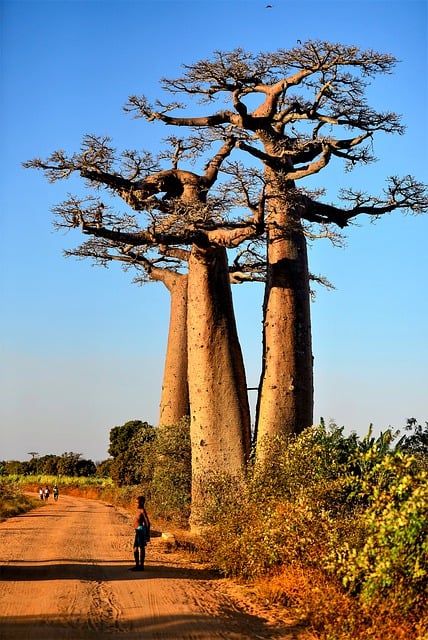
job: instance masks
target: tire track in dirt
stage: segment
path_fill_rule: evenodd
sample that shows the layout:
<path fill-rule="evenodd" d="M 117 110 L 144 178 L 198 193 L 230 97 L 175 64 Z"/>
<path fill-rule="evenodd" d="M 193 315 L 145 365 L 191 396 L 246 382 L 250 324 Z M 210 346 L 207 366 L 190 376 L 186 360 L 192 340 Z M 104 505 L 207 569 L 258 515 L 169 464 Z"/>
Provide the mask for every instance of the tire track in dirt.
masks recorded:
<path fill-rule="evenodd" d="M 91 583 L 89 617 L 89 626 L 95 630 L 100 631 L 104 634 L 116 631 L 125 631 L 121 621 L 122 610 L 120 606 L 116 601 L 114 594 L 107 584 L 100 582 Z"/>
<path fill-rule="evenodd" d="M 60 495 L 60 501 L 46 504 L 28 513 L 0 524 L 0 640 L 27 640 L 32 637 L 42 640 L 111 640 L 123 637 L 129 640 L 252 640 L 260 639 L 292 640 L 305 638 L 296 627 L 281 620 L 270 620 L 253 605 L 234 599 L 224 588 L 225 581 L 189 561 L 182 553 L 167 553 L 159 538 L 154 537 L 148 548 L 146 570 L 140 573 L 129 572 L 132 556 L 132 532 L 127 515 L 105 503 Z"/>

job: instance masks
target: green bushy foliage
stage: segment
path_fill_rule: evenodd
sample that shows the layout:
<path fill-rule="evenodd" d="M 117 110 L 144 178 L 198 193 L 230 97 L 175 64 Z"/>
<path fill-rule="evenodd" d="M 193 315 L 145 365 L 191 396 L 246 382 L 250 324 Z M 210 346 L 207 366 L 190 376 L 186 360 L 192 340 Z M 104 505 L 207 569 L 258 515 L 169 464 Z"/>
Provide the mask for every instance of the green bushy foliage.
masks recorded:
<path fill-rule="evenodd" d="M 111 476 L 111 471 L 113 460 L 110 458 L 100 462 L 97 466 L 96 472 L 96 476 L 98 477 L 105 478 L 110 478 Z"/>
<path fill-rule="evenodd" d="M 18 483 L 4 482 L 0 482 L 0 521 L 10 517 L 18 515 L 27 511 L 35 505 L 36 501 L 23 494 Z"/>
<path fill-rule="evenodd" d="M 190 433 L 190 422 L 188 418 L 183 418 L 177 425 L 163 426 L 158 431 L 156 439 L 153 444 L 153 474 L 150 485 L 151 508 L 155 511 L 155 516 L 185 524 L 190 514 L 191 480 L 191 456 Z"/>
<path fill-rule="evenodd" d="M 278 436 L 267 440 L 263 447 L 264 454 L 263 463 L 256 462 L 251 474 L 252 489 L 255 495 L 277 499 L 292 499 L 303 492 L 307 496 L 309 491 L 318 494 L 321 485 L 324 498 L 329 489 L 328 483 L 343 477 L 343 468 L 358 447 L 358 438 L 353 434 L 347 438 L 343 434 L 343 429 L 331 424 L 328 428 L 322 424 L 308 429 L 298 436 Z M 344 496 L 338 495 L 338 486 L 334 487 L 334 502 L 343 501 Z"/>
<path fill-rule="evenodd" d="M 326 437 L 323 429 L 306 430 L 299 438 L 277 437 L 265 445 L 266 462 L 256 464 L 241 476 L 233 478 L 219 474 L 210 478 L 205 487 L 206 498 L 204 519 L 207 526 L 204 535 L 212 546 L 216 564 L 224 574 L 254 578 L 277 566 L 301 561 L 305 557 L 308 564 L 317 564 L 323 556 L 325 547 L 331 538 L 333 515 L 344 514 L 342 519 L 347 520 L 349 509 L 346 499 L 346 484 L 339 475 L 342 446 L 336 456 L 324 447 L 322 441 Z M 334 439 L 340 430 L 334 431 Z"/>
<path fill-rule="evenodd" d="M 109 453 L 113 459 L 110 464 L 109 472 L 114 481 L 120 486 L 147 485 L 151 480 L 153 473 L 153 461 L 152 442 L 156 439 L 157 429 L 146 422 L 138 420 L 132 420 L 121 426 L 115 427 L 110 431 L 110 440 Z"/>
<path fill-rule="evenodd" d="M 202 524 L 204 525 L 204 537 L 215 564 L 225 575 L 249 577 L 257 575 L 269 565 L 268 558 L 262 553 L 260 542 L 263 535 L 260 513 L 248 490 L 248 485 L 244 476 L 233 476 L 218 472 L 205 479 L 204 488 L 205 501 Z"/>
<path fill-rule="evenodd" d="M 418 467 L 416 458 L 396 451 L 386 455 L 373 466 L 368 474 L 361 478 L 360 494 L 368 499 L 368 506 L 362 518 L 365 534 L 364 544 L 359 547 L 352 547 L 347 543 L 339 550 L 335 566 L 342 574 L 344 584 L 363 598 L 367 602 L 387 599 L 391 605 L 404 612 L 421 608 L 428 598 L 428 492 L 427 473 Z M 360 457 L 366 458 L 374 452 L 369 451 Z"/>
<path fill-rule="evenodd" d="M 107 463 L 109 473 L 119 488 L 133 487 L 132 495 L 144 494 L 149 502 L 152 515 L 165 520 L 172 520 L 186 525 L 190 510 L 191 482 L 191 455 L 189 418 L 183 418 L 178 424 L 156 428 L 139 420 L 130 421 L 119 427 L 114 427 L 110 432 L 110 443 L 109 452 L 112 457 Z"/>
<path fill-rule="evenodd" d="M 207 526 L 204 534 L 216 565 L 225 574 L 253 579 L 280 567 L 305 567 L 342 578 L 344 586 L 351 593 L 360 594 L 366 605 L 377 606 L 380 601 L 409 612 L 417 611 L 426 596 L 427 542 L 426 538 L 428 501 L 426 475 L 419 461 L 410 455 L 393 448 L 394 434 L 389 430 L 374 439 L 371 430 L 363 440 L 352 434 L 346 438 L 341 427 L 321 425 L 306 430 L 298 437 L 275 438 L 265 443 L 266 462 L 257 462 L 240 477 L 233 478 L 217 475 L 206 482 L 205 522 Z"/>

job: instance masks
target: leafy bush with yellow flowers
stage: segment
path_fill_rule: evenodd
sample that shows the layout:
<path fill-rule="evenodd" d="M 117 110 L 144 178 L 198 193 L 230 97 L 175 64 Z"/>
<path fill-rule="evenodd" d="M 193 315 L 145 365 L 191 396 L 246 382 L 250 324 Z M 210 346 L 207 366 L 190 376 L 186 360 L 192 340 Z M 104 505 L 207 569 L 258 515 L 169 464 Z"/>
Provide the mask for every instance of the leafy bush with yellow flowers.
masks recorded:
<path fill-rule="evenodd" d="M 360 494 L 368 500 L 368 506 L 361 518 L 364 531 L 364 543 L 359 547 L 352 547 L 347 541 L 337 552 L 335 567 L 342 574 L 344 585 L 368 602 L 383 600 L 403 612 L 424 607 L 428 599 L 428 477 L 426 471 L 420 468 L 415 458 L 399 451 L 394 451 L 384 456 L 360 482 Z M 368 451 L 361 458 L 366 458 L 372 453 Z"/>
<path fill-rule="evenodd" d="M 428 493 L 425 457 L 393 445 L 396 435 L 390 429 L 375 439 L 370 430 L 364 439 L 355 435 L 345 436 L 341 427 L 321 425 L 306 430 L 297 437 L 278 437 L 266 442 L 264 462 L 254 462 L 240 477 L 227 477 L 219 473 L 207 479 L 206 487 L 204 546 L 211 561 L 225 575 L 260 582 L 268 599 L 294 608 L 317 633 L 314 637 L 326 640 L 368 638 L 424 638 L 428 631 L 428 619 L 423 607 L 428 595 L 427 588 L 428 545 L 427 536 Z M 338 609 L 348 612 L 340 617 Z"/>

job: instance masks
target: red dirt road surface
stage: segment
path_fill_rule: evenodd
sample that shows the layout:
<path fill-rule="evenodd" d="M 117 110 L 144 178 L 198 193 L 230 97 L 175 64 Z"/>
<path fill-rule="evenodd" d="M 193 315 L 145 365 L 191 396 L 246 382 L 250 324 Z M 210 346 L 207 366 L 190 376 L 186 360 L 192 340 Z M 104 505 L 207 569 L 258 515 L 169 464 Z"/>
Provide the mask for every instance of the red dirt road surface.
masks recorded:
<path fill-rule="evenodd" d="M 0 640 L 129 640 L 200 640 L 223 639 L 232 640 L 259 639 L 291 640 L 304 637 L 292 623 L 273 617 L 272 613 L 242 596 L 241 589 L 190 561 L 184 553 L 169 553 L 160 536 L 153 537 L 147 548 L 145 572 L 131 572 L 133 531 L 127 514 L 106 503 L 61 495 L 56 503 L 50 497 L 49 502 L 23 515 L 9 519 L 0 524 Z"/>

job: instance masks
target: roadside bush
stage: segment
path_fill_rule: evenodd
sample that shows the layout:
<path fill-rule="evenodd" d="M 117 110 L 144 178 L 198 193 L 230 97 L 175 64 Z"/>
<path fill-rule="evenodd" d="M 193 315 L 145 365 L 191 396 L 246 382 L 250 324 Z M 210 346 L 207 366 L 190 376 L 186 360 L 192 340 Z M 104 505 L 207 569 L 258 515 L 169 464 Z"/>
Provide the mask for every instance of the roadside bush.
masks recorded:
<path fill-rule="evenodd" d="M 323 424 L 314 426 L 303 431 L 299 436 L 292 435 L 277 436 L 266 440 L 263 444 L 263 460 L 255 463 L 252 473 L 252 485 L 255 495 L 268 496 L 279 499 L 291 499 L 302 491 L 306 492 L 311 491 L 318 492 L 318 483 L 337 479 L 344 476 L 344 469 L 352 456 L 358 449 L 359 441 L 355 434 L 345 437 L 343 433 L 343 428 L 332 424 L 327 427 Z M 334 497 L 334 503 L 346 500 L 346 495 L 340 495 L 336 493 Z"/>
<path fill-rule="evenodd" d="M 300 436 L 278 437 L 265 441 L 263 462 L 257 462 L 240 477 L 231 478 L 220 474 L 206 481 L 205 522 L 208 526 L 204 533 L 213 543 L 213 552 L 216 564 L 224 574 L 254 578 L 279 565 L 304 561 L 310 566 L 322 566 L 330 548 L 342 542 L 341 535 L 359 537 L 359 529 L 355 527 L 354 514 L 348 502 L 349 487 L 343 472 L 346 461 L 358 446 L 355 436 L 344 438 L 342 429 L 321 425 L 304 431 Z"/>
<path fill-rule="evenodd" d="M 181 525 L 186 525 L 190 512 L 191 482 L 191 455 L 189 418 L 183 418 L 178 424 L 157 428 L 137 420 L 129 421 L 122 426 L 113 428 L 110 432 L 110 443 L 109 452 L 112 457 L 108 462 L 110 475 L 120 488 L 133 487 L 132 495 L 144 494 L 149 503 L 151 513 L 153 517 L 175 522 Z"/>
<path fill-rule="evenodd" d="M 223 574 L 229 576 L 240 576 L 248 578 L 258 574 L 270 564 L 268 559 L 262 551 L 263 525 L 257 505 L 252 499 L 244 476 L 232 476 L 218 472 L 205 479 L 204 486 L 204 508 L 201 521 L 203 528 L 204 547 L 209 550 L 210 559 Z"/>
<path fill-rule="evenodd" d="M 389 430 L 375 439 L 370 432 L 361 440 L 354 434 L 345 438 L 342 428 L 320 426 L 305 430 L 299 437 L 275 438 L 266 443 L 266 462 L 257 462 L 239 477 L 232 478 L 218 473 L 206 481 L 204 546 L 211 560 L 224 575 L 256 580 L 275 581 L 274 597 L 289 603 L 293 600 L 297 610 L 303 612 L 312 628 L 325 640 L 366 638 L 387 639 L 396 625 L 398 638 L 425 638 L 427 620 L 422 613 L 423 604 L 427 599 L 428 567 L 427 530 L 428 491 L 425 471 L 419 460 L 393 447 L 394 434 Z M 291 587 L 293 576 L 300 572 L 317 578 L 313 585 L 305 584 L 306 595 L 297 596 Z M 349 610 L 349 621 L 337 628 L 338 609 L 343 602 Z M 337 603 L 327 607 L 326 597 Z"/>
<path fill-rule="evenodd" d="M 170 520 L 182 525 L 186 525 L 190 514 L 191 484 L 191 456 L 190 433 L 190 422 L 188 418 L 183 418 L 177 425 L 159 427 L 153 446 L 152 454 L 153 458 L 153 474 L 150 484 L 150 495 L 151 507 L 154 516 L 166 520 Z"/>
<path fill-rule="evenodd" d="M 0 485 L 0 521 L 4 520 L 4 519 L 18 515 L 27 511 L 36 505 L 36 500 L 30 498 L 24 495 L 20 489 L 16 484 L 2 482 Z"/>
<path fill-rule="evenodd" d="M 389 606 L 403 612 L 421 610 L 428 599 L 428 492 L 427 473 L 419 468 L 415 459 L 411 456 L 398 452 L 393 452 L 382 459 L 361 482 L 361 494 L 369 497 L 369 505 L 362 518 L 365 531 L 365 543 L 360 547 L 352 547 L 346 542 L 338 552 L 335 568 L 341 572 L 345 586 L 368 602 L 388 601 Z"/>

